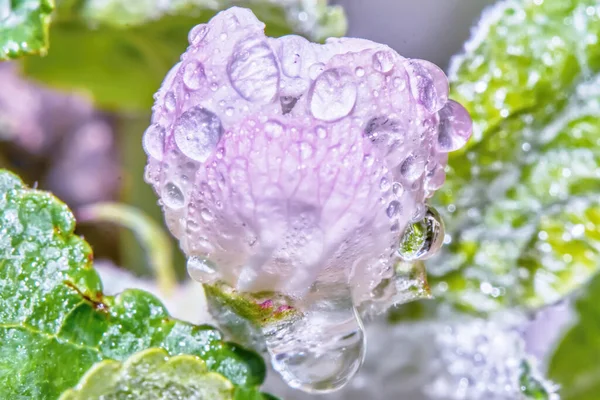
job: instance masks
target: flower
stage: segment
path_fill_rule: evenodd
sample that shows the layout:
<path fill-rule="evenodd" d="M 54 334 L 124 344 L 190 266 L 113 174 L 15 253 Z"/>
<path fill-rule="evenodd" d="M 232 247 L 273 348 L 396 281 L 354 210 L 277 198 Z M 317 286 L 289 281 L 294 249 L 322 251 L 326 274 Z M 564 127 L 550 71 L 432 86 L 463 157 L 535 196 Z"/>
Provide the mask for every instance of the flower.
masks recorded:
<path fill-rule="evenodd" d="M 471 134 L 471 120 L 463 107 L 448 98 L 448 81 L 441 69 L 426 61 L 403 58 L 389 47 L 366 40 L 348 38 L 330 39 L 322 46 L 295 35 L 269 39 L 264 34 L 264 25 L 248 10 L 235 7 L 217 14 L 208 24 L 196 26 L 189 34 L 190 46 L 170 72 L 155 97 L 151 124 L 144 136 L 144 147 L 149 157 L 145 178 L 159 195 L 168 225 L 186 254 L 211 260 L 192 272 L 193 277 L 207 283 L 223 281 L 243 292 L 273 291 L 301 300 L 315 285 L 348 287 L 355 305 L 373 299 L 375 289 L 394 276 L 394 266 L 401 255 L 397 251 L 406 227 L 427 215 L 426 199 L 444 183 L 447 153 L 463 146 Z M 382 298 L 392 298 L 395 290 L 392 286 Z"/>

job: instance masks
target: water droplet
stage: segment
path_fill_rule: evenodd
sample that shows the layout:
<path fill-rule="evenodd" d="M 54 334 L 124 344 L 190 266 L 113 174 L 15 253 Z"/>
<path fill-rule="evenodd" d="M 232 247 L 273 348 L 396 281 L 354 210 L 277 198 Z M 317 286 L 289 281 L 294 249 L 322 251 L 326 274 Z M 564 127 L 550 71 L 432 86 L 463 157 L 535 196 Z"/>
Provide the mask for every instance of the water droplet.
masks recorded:
<path fill-rule="evenodd" d="M 204 68 L 199 62 L 191 61 L 184 66 L 183 77 L 183 82 L 187 88 L 194 90 L 199 89 L 205 77 Z"/>
<path fill-rule="evenodd" d="M 373 56 L 373 68 L 377 71 L 382 73 L 386 73 L 392 70 L 394 66 L 394 57 L 391 52 L 386 50 L 376 52 Z"/>
<path fill-rule="evenodd" d="M 386 210 L 386 213 L 389 218 L 392 218 L 401 212 L 401 204 L 396 200 L 392 200 L 389 204 Z"/>
<path fill-rule="evenodd" d="M 311 112 L 315 118 L 326 121 L 334 121 L 342 118 L 349 114 L 354 106 L 357 98 L 357 88 L 350 75 L 338 69 L 329 69 L 321 74 L 314 82 L 310 94 L 310 108 Z"/>
<path fill-rule="evenodd" d="M 464 146 L 470 137 L 472 132 L 472 122 L 468 112 L 463 106 L 453 100 L 449 100 L 443 108 L 439 112 L 439 123 L 438 132 L 437 149 L 442 152 L 447 152 L 454 151 Z"/>
<path fill-rule="evenodd" d="M 164 143 L 165 129 L 161 126 L 157 124 L 153 124 L 147 128 L 143 136 L 143 146 L 146 153 L 152 157 L 158 160 L 162 160 L 163 156 L 164 148 Z"/>
<path fill-rule="evenodd" d="M 392 191 L 394 195 L 398 198 L 400 198 L 404 192 L 404 189 L 401 183 L 397 182 L 394 182 L 392 186 Z"/>
<path fill-rule="evenodd" d="M 168 111 L 172 111 L 174 110 L 176 105 L 176 101 L 174 93 L 170 90 L 165 96 L 164 103 L 165 107 Z"/>
<path fill-rule="evenodd" d="M 241 96 L 247 100 L 262 103 L 268 103 L 274 98 L 279 89 L 279 82 L 280 76 L 278 67 L 273 52 L 262 36 L 252 36 L 241 40 L 236 44 L 230 64 L 228 66 L 228 74 L 232 85 Z"/>
<path fill-rule="evenodd" d="M 203 162 L 207 160 L 216 147 L 222 135 L 223 131 L 220 119 L 213 113 L 199 106 L 197 106 L 188 110 L 179 117 L 175 123 L 174 132 L 175 141 L 179 149 L 187 156 L 197 161 Z"/>
<path fill-rule="evenodd" d="M 390 186 L 390 184 L 389 180 L 385 177 L 383 177 L 380 182 L 380 187 L 381 191 L 385 191 L 389 190 Z"/>
<path fill-rule="evenodd" d="M 447 77 L 442 70 L 433 63 L 423 60 L 410 60 L 406 65 L 409 72 L 409 79 L 412 95 L 416 99 L 431 113 L 436 112 L 442 108 L 448 100 L 449 85 Z"/>
<path fill-rule="evenodd" d="M 327 136 L 327 131 L 326 129 L 322 127 L 318 127 L 317 130 L 317 136 L 321 139 L 325 139 Z"/>
<path fill-rule="evenodd" d="M 440 216 L 434 208 L 427 206 L 424 217 L 420 220 L 409 225 L 406 229 L 401 239 L 398 251 L 399 256 L 406 261 L 410 261 L 426 259 L 432 256 L 439 250 L 443 243 L 444 237 L 444 225 Z"/>
<path fill-rule="evenodd" d="M 378 116 L 369 120 L 366 125 L 364 131 L 365 136 L 374 143 L 385 145 L 387 145 L 399 138 L 400 133 L 399 122 L 386 116 Z"/>
<path fill-rule="evenodd" d="M 267 346 L 273 366 L 290 386 L 311 393 L 325 393 L 334 391 L 342 387 L 355 375 L 363 361 L 366 343 L 363 327 L 357 312 L 353 307 L 349 291 L 344 291 L 342 296 L 316 302 L 300 317 L 285 321 L 264 331 Z"/>
<path fill-rule="evenodd" d="M 282 43 L 280 54 L 280 58 L 283 72 L 290 77 L 296 77 L 300 76 L 302 69 L 302 61 L 303 55 L 307 53 L 307 48 L 310 48 L 311 44 L 308 40 L 300 36 L 291 35 L 289 36 L 285 36 L 279 39 Z"/>
<path fill-rule="evenodd" d="M 298 97 L 288 96 L 280 96 L 280 101 L 282 112 L 283 115 L 290 113 L 296 104 L 299 98 Z"/>
<path fill-rule="evenodd" d="M 234 109 L 231 107 L 229 107 L 225 110 L 225 114 L 230 117 L 233 116 L 234 113 Z"/>
<path fill-rule="evenodd" d="M 197 45 L 203 40 L 206 35 L 208 31 L 208 26 L 204 24 L 200 24 L 195 26 L 195 27 L 191 29 L 188 35 L 188 40 L 191 45 Z"/>
<path fill-rule="evenodd" d="M 361 77 L 365 75 L 365 71 L 362 67 L 358 67 L 355 69 L 355 73 L 357 77 Z"/>
<path fill-rule="evenodd" d="M 188 273 L 193 280 L 200 282 L 208 282 L 215 278 L 210 276 L 216 274 L 216 265 L 206 258 L 202 256 L 192 256 L 188 258 L 186 266 Z"/>
<path fill-rule="evenodd" d="M 205 208 L 203 208 L 200 213 L 202 219 L 208 222 L 212 221 L 214 218 L 214 217 L 210 210 Z"/>
<path fill-rule="evenodd" d="M 173 209 L 177 209 L 182 208 L 185 204 L 185 198 L 183 193 L 181 189 L 176 184 L 172 182 L 168 182 L 163 186 L 161 197 L 163 201 L 165 206 Z"/>
<path fill-rule="evenodd" d="M 267 136 L 272 139 L 280 137 L 284 132 L 284 128 L 283 125 L 276 121 L 270 120 L 265 123 L 264 130 Z"/>
<path fill-rule="evenodd" d="M 406 80 L 402 78 L 398 77 L 395 77 L 393 81 L 394 87 L 396 87 L 399 91 L 403 91 L 406 87 Z"/>
<path fill-rule="evenodd" d="M 421 176 L 424 170 L 425 163 L 423 158 L 412 155 L 410 155 L 400 164 L 400 172 L 402 176 L 406 179 L 411 182 L 415 180 Z"/>

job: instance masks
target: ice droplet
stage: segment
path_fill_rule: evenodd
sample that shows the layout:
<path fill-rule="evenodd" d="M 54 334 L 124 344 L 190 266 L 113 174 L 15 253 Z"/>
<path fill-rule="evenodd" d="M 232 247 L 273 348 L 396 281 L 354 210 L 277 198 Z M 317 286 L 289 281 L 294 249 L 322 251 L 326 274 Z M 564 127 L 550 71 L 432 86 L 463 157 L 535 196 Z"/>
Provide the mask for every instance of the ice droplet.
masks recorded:
<path fill-rule="evenodd" d="M 175 141 L 179 149 L 187 156 L 197 161 L 203 162 L 207 160 L 216 147 L 222 135 L 223 130 L 220 119 L 213 113 L 199 106 L 196 106 L 187 111 L 180 116 L 175 123 L 174 132 Z"/>
<path fill-rule="evenodd" d="M 157 124 L 154 124 L 147 128 L 143 136 L 143 146 L 146 153 L 152 157 L 158 160 L 162 160 L 163 156 L 164 148 L 164 141 L 165 129 L 161 126 Z"/>
<path fill-rule="evenodd" d="M 185 202 L 184 194 L 180 188 L 176 184 L 172 182 L 167 182 L 163 188 L 162 193 L 162 199 L 165 205 L 173 209 L 178 209 L 184 206 Z"/>
<path fill-rule="evenodd" d="M 437 149 L 442 152 L 447 152 L 454 151 L 464 146 L 471 135 L 472 129 L 472 124 L 470 116 L 464 107 L 453 100 L 449 100 L 447 104 L 439 111 L 439 125 L 438 132 Z"/>
<path fill-rule="evenodd" d="M 311 393 L 326 393 L 340 389 L 354 376 L 363 362 L 366 348 L 366 342 L 363 325 L 357 312 L 352 303 L 352 298 L 348 289 L 330 288 L 320 288 L 319 290 L 330 290 L 335 293 L 325 299 L 314 302 L 302 316 L 283 322 L 264 331 L 267 346 L 273 366 L 290 386 Z"/>
<path fill-rule="evenodd" d="M 357 96 L 357 88 L 350 75 L 338 69 L 328 69 L 318 76 L 313 85 L 310 95 L 310 110 L 315 118 L 325 121 L 334 121 L 342 118 L 349 114 L 356 102 Z"/>
<path fill-rule="evenodd" d="M 239 94 L 246 100 L 262 103 L 267 103 L 271 101 L 278 92 L 280 75 L 275 57 L 271 49 L 264 39 L 259 36 L 252 36 L 242 40 L 236 44 L 231 62 L 228 67 L 228 73 L 232 85 Z"/>
<path fill-rule="evenodd" d="M 426 259 L 435 254 L 443 244 L 444 236 L 444 224 L 439 214 L 433 207 L 427 206 L 424 217 L 420 220 L 409 225 L 406 229 L 401 239 L 398 251 L 399 256 L 406 261 L 410 261 Z"/>

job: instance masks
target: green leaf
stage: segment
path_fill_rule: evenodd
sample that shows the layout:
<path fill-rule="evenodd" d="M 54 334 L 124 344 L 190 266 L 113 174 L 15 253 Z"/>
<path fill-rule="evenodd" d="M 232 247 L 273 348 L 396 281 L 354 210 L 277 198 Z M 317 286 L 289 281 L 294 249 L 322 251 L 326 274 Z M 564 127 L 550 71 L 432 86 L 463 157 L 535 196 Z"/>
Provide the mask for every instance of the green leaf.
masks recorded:
<path fill-rule="evenodd" d="M 149 349 L 133 355 L 123 363 L 114 360 L 102 361 L 96 364 L 83 376 L 76 389 L 66 391 L 59 400 L 127 399 L 140 399 L 145 398 L 158 399 L 175 399 L 224 400 L 232 398 L 233 385 L 220 374 L 209 372 L 204 361 L 195 356 L 181 355 L 169 358 L 168 353 L 161 349 Z"/>
<path fill-rule="evenodd" d="M 561 399 L 566 400 L 596 400 L 600 391 L 600 367 L 598 361 L 600 357 L 600 326 L 598 322 L 600 318 L 600 275 L 597 275 L 590 283 L 586 289 L 585 294 L 578 299 L 575 306 L 578 316 L 578 321 L 565 335 L 552 356 L 548 373 L 549 377 L 561 385 Z"/>
<path fill-rule="evenodd" d="M 137 290 L 128 290 L 115 297 L 103 295 L 101 281 L 92 266 L 92 255 L 89 245 L 81 238 L 73 234 L 75 224 L 73 216 L 66 206 L 48 193 L 26 188 L 14 175 L 0 170 L 0 398 L 7 399 L 27 398 L 38 399 L 54 399 L 67 389 L 75 386 L 79 380 L 95 363 L 107 360 L 122 361 L 142 350 L 158 347 L 165 349 L 172 356 L 183 354 L 201 357 L 209 371 L 221 374 L 235 385 L 252 391 L 264 380 L 265 366 L 261 357 L 232 343 L 224 342 L 219 331 L 209 326 L 197 326 L 172 319 L 160 301 L 148 293 Z"/>
<path fill-rule="evenodd" d="M 50 15 L 54 7 L 54 0 L 2 0 L 0 3 L 0 61 L 17 58 L 24 55 L 39 54 L 45 54 L 48 47 L 48 27 L 50 23 Z"/>
<path fill-rule="evenodd" d="M 79 2 L 61 0 L 50 33 L 53 48 L 47 57 L 25 60 L 25 72 L 32 77 L 61 88 L 76 88 L 90 93 L 101 107 L 112 109 L 149 110 L 153 102 L 152 96 L 157 90 L 164 77 L 186 49 L 188 32 L 195 25 L 206 22 L 218 11 L 233 5 L 250 7 L 266 25 L 267 34 L 274 36 L 296 33 L 318 40 L 343 34 L 346 28 L 346 21 L 342 9 L 336 6 L 327 6 L 326 1 L 318 0 L 295 0 L 278 3 L 268 0 L 224 0 L 205 2 L 186 0 L 167 2 L 155 0 L 132 1 L 120 0 L 101 1 L 86 0 Z M 302 22 L 298 15 L 307 17 L 307 22 Z M 77 8 L 71 3 L 78 3 Z"/>
<path fill-rule="evenodd" d="M 486 313 L 509 306 L 536 307 L 556 301 L 580 285 L 596 272 L 600 263 L 599 199 L 600 179 L 600 47 L 596 44 L 600 38 L 600 2 L 596 0 L 539 1 L 535 0 L 504 0 L 486 12 L 463 54 L 455 57 L 449 73 L 452 97 L 466 106 L 474 120 L 474 136 L 466 150 L 451 157 L 446 184 L 434 200 L 443 215 L 451 241 L 437 257 L 426 263 L 434 296 L 465 310 Z"/>

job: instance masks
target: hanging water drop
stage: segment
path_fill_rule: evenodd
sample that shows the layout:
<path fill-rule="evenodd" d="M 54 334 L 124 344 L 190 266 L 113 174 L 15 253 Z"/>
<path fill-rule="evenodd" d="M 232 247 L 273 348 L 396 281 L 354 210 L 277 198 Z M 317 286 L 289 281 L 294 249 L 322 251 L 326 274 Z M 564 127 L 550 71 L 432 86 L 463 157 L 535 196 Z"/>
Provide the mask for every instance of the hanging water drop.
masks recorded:
<path fill-rule="evenodd" d="M 439 250 L 443 243 L 444 237 L 444 224 L 439 214 L 434 208 L 427 206 L 424 217 L 420 220 L 409 225 L 406 229 L 400 241 L 398 253 L 401 258 L 406 261 L 411 261 L 427 259 L 433 255 Z"/>
<path fill-rule="evenodd" d="M 273 366 L 290 386 L 311 393 L 326 393 L 340 389 L 354 376 L 363 362 L 366 346 L 366 341 L 361 320 L 352 303 L 352 298 L 349 289 L 339 290 L 339 288 L 320 288 L 315 291 L 326 290 L 332 294 L 325 299 L 315 301 L 300 317 L 293 317 L 274 326 L 268 327 L 263 330 Z"/>

